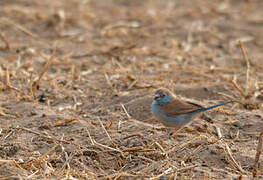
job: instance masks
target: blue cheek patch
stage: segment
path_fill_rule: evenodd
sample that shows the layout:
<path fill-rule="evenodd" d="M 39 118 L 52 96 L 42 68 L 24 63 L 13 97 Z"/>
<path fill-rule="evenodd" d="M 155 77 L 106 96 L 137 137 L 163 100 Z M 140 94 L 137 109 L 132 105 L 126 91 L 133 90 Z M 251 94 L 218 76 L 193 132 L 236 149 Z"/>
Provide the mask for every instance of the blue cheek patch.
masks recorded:
<path fill-rule="evenodd" d="M 171 98 L 169 95 L 166 95 L 159 103 L 161 106 L 169 102 Z"/>

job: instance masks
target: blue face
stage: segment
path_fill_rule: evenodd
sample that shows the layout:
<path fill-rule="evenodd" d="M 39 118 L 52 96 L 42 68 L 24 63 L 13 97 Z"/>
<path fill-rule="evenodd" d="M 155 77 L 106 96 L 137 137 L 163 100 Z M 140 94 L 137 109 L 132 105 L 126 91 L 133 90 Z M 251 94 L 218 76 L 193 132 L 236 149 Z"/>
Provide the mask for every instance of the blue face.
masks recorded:
<path fill-rule="evenodd" d="M 165 93 L 159 93 L 155 94 L 154 100 L 161 106 L 169 102 L 171 97 L 167 94 Z"/>

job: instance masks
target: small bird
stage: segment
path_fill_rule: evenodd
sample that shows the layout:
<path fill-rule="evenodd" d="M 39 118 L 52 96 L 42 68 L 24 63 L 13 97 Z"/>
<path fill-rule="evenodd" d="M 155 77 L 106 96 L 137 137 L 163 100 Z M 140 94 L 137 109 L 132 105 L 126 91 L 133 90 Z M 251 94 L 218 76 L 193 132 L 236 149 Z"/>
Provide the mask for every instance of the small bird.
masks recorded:
<path fill-rule="evenodd" d="M 203 107 L 197 104 L 190 102 L 185 101 L 176 97 L 171 91 L 165 88 L 159 88 L 155 93 L 154 99 L 151 105 L 151 110 L 154 115 L 166 126 L 174 128 L 176 132 L 183 128 L 185 125 L 189 123 L 197 117 L 200 113 L 217 107 L 231 103 L 233 102 L 231 101 L 225 102 L 215 105 L 208 107 Z"/>

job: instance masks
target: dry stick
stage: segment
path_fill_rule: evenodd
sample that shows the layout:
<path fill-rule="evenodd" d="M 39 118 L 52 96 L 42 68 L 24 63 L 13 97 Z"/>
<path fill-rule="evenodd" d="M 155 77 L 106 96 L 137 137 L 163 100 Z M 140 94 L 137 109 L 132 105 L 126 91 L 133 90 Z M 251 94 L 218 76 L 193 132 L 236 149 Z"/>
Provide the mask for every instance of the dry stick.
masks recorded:
<path fill-rule="evenodd" d="M 114 146 L 115 144 L 110 136 L 104 126 L 102 122 L 99 117 L 97 118 L 101 126 L 105 132 L 109 139 L 112 143 Z"/>
<path fill-rule="evenodd" d="M 68 158 L 66 160 L 61 168 L 58 172 L 56 176 L 58 178 L 64 169 L 66 165 L 70 162 L 75 154 L 75 152 L 72 152 Z"/>
<path fill-rule="evenodd" d="M 130 147 L 132 148 L 127 148 L 122 150 L 122 152 L 151 152 L 156 150 L 153 149 L 146 149 L 143 147 Z"/>
<path fill-rule="evenodd" d="M 156 127 L 153 125 L 139 121 L 137 120 L 131 119 L 129 120 L 135 123 L 136 124 L 141 126 L 139 127 L 143 126 L 148 127 L 154 129 L 161 130 L 166 129 L 168 128 L 163 127 L 157 128 L 159 127 Z"/>
<path fill-rule="evenodd" d="M 142 156 L 138 155 L 140 156 L 137 156 L 137 157 L 150 162 L 152 163 L 157 162 L 149 158 Z"/>
<path fill-rule="evenodd" d="M 127 164 L 123 166 L 118 172 L 115 178 L 114 179 L 114 180 L 118 180 L 122 175 L 123 174 L 122 170 L 127 166 Z"/>
<path fill-rule="evenodd" d="M 12 86 L 10 82 L 10 74 L 7 68 L 6 70 L 6 87 L 14 90 L 18 92 L 20 92 L 20 90 L 15 87 Z"/>
<path fill-rule="evenodd" d="M 107 73 L 104 74 L 107 84 L 111 87 L 109 88 L 113 89 L 112 83 L 111 83 L 108 75 L 107 74 Z"/>
<path fill-rule="evenodd" d="M 86 130 L 90 139 L 92 145 L 94 145 L 94 143 L 93 139 L 92 139 L 89 131 L 87 127 Z"/>
<path fill-rule="evenodd" d="M 226 148 L 224 149 L 227 153 L 231 160 L 239 171 L 243 173 L 244 172 L 245 172 L 242 168 L 237 162 L 234 158 L 229 147 L 227 143 L 223 141 L 224 140 L 220 138 L 222 138 L 222 134 L 220 128 L 218 128 L 216 129 L 218 134 L 219 140 L 222 144 L 223 142 Z"/>
<path fill-rule="evenodd" d="M 177 172 L 181 172 L 194 168 L 199 166 L 197 163 L 196 165 L 188 166 L 183 168 L 177 169 Z"/>
<path fill-rule="evenodd" d="M 56 48 L 55 48 L 52 54 L 44 66 L 44 67 L 40 73 L 39 74 L 37 79 L 33 81 L 31 89 L 31 94 L 34 98 L 35 97 L 37 88 L 39 85 L 41 79 L 44 74 L 47 70 L 51 64 L 53 60 L 56 53 Z"/>
<path fill-rule="evenodd" d="M 228 98 L 234 102 L 236 102 L 242 104 L 244 104 L 242 102 L 231 96 L 221 92 L 217 92 L 217 94 L 224 96 Z"/>
<path fill-rule="evenodd" d="M 164 153 L 166 158 L 168 158 L 168 154 L 167 154 L 162 146 L 157 142 L 155 142 L 155 143 L 160 150 Z"/>
<path fill-rule="evenodd" d="M 258 172 L 257 167 L 261 153 L 262 153 L 263 143 L 263 128 L 262 128 L 259 138 L 258 144 L 257 151 L 255 158 L 255 160 L 253 170 L 253 177 L 257 177 L 258 175 L 257 170 Z"/>
<path fill-rule="evenodd" d="M 26 179 L 30 179 L 34 176 L 39 172 L 39 169 L 35 171 L 35 172 L 28 176 L 27 177 Z"/>
<path fill-rule="evenodd" d="M 55 150 L 58 145 L 59 144 L 55 144 L 52 148 L 49 149 L 46 153 L 42 155 L 39 159 L 43 159 L 49 154 L 53 151 Z"/>
<path fill-rule="evenodd" d="M 172 168 L 169 168 L 166 170 L 161 174 L 160 174 L 157 176 L 150 178 L 149 177 L 150 180 L 159 179 L 160 177 L 169 173 L 172 171 Z"/>
<path fill-rule="evenodd" d="M 217 135 L 218 133 L 218 138 L 221 139 L 222 138 L 222 134 L 220 128 L 218 127 L 216 127 Z"/>
<path fill-rule="evenodd" d="M 109 149 L 113 151 L 114 151 L 118 152 L 122 154 L 124 153 L 120 150 L 107 146 L 99 143 L 94 140 L 93 139 L 94 144 L 98 145 L 105 148 Z"/>
<path fill-rule="evenodd" d="M 130 120 L 131 117 L 123 104 L 121 102 L 121 105 L 125 113 Z"/>
<path fill-rule="evenodd" d="M 142 165 L 143 166 L 139 166 L 133 169 L 134 173 L 136 171 L 138 173 L 144 174 L 149 171 L 149 170 L 154 168 L 157 167 L 161 167 L 164 163 L 168 163 L 169 160 L 168 159 L 164 159 L 166 160 L 156 161 L 154 162 L 148 166 Z"/>
<path fill-rule="evenodd" d="M 7 23 L 12 25 L 19 30 L 28 35 L 36 39 L 39 39 L 37 35 L 33 33 L 21 25 L 18 24 L 13 22 L 9 19 L 5 18 L 2 18 L 1 20 L 6 22 Z"/>
<path fill-rule="evenodd" d="M 192 139 L 189 140 L 178 147 L 177 145 L 175 148 L 174 148 L 168 151 L 167 154 L 171 153 L 172 152 L 176 152 L 180 150 L 184 150 L 188 145 L 200 138 L 200 136 L 196 137 Z"/>
<path fill-rule="evenodd" d="M 235 80 L 232 80 L 231 82 L 236 89 L 238 90 L 242 97 L 243 96 L 245 99 L 247 97 L 245 93 L 242 89 L 237 83 Z"/>
<path fill-rule="evenodd" d="M 127 89 L 129 90 L 130 89 L 138 82 L 137 79 L 135 80 L 131 83 Z"/>
<path fill-rule="evenodd" d="M 119 172 L 115 173 L 110 175 L 108 175 L 104 177 L 101 178 L 104 179 L 112 179 L 113 177 L 117 177 L 117 176 L 119 177 L 114 179 L 118 179 L 122 176 L 130 177 L 134 177 L 135 180 L 136 177 L 141 178 L 139 177 L 144 177 L 146 176 L 136 175 L 130 174 L 126 172 L 117 173 Z"/>
<path fill-rule="evenodd" d="M 189 155 L 184 157 L 183 160 L 183 162 L 187 162 L 190 158 L 190 157 L 196 153 L 202 148 L 203 144 L 200 144 L 197 148 L 192 151 Z"/>
<path fill-rule="evenodd" d="M 13 160 L 8 160 L 0 159 L 0 163 L 13 163 L 15 161 Z"/>
<path fill-rule="evenodd" d="M 124 140 L 135 136 L 142 138 L 143 136 L 140 134 L 134 134 L 127 136 L 123 138 Z"/>
<path fill-rule="evenodd" d="M 243 44 L 240 40 L 239 43 L 239 44 L 244 58 L 246 62 L 247 67 L 246 78 L 246 92 L 245 90 L 246 96 L 247 96 L 249 92 L 248 93 L 249 89 L 250 74 L 250 63 L 248 59 L 247 54 L 244 49 Z"/>
<path fill-rule="evenodd" d="M 227 152 L 230 158 L 238 170 L 243 173 L 244 172 L 245 172 L 242 168 L 237 162 L 234 158 L 228 145 L 225 141 L 224 143 L 226 148 L 226 152 Z"/>
<path fill-rule="evenodd" d="M 127 111 L 124 105 L 121 103 L 122 108 L 127 116 L 129 120 L 131 117 Z M 118 123 L 118 125 L 117 129 L 120 130 L 121 129 L 121 125 L 122 123 L 121 118 Z"/>
<path fill-rule="evenodd" d="M 5 44 L 5 48 L 4 49 L 10 50 L 11 49 L 10 46 L 9 42 L 7 40 L 3 34 L 3 33 L 0 32 L 0 38 Z"/>
<path fill-rule="evenodd" d="M 35 131 L 25 128 L 21 127 L 17 127 L 17 129 L 21 129 L 32 133 L 44 138 L 58 142 L 66 144 L 72 144 L 78 147 L 80 146 L 74 143 L 63 140 L 62 140 L 52 137 L 47 136 Z"/>

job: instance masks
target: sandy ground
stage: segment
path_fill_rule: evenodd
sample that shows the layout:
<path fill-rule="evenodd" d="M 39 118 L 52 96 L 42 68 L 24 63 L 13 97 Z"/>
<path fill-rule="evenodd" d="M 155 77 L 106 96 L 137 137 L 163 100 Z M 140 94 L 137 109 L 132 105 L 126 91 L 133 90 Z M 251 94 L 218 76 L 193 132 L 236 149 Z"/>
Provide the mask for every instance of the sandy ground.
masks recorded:
<path fill-rule="evenodd" d="M 171 179 L 175 178 L 184 179 L 251 179 L 260 130 L 262 126 L 263 52 L 263 10 L 263 1 L 217 0 L 196 0 L 192 1 L 174 0 L 161 1 L 121 0 L 66 0 L 54 1 L 0 0 L 0 7 L 0 104 L 0 179 L 81 179 Z M 208 106 L 233 98 L 239 102 L 206 113 L 174 136 L 169 136 L 170 130 L 161 125 L 151 114 L 150 109 L 154 90 L 159 87 L 167 87 L 178 95 Z M 249 59 L 250 67 L 247 72 L 247 63 L 242 54 L 239 41 L 241 41 Z M 263 178 L 259 171 L 258 179 Z"/>

